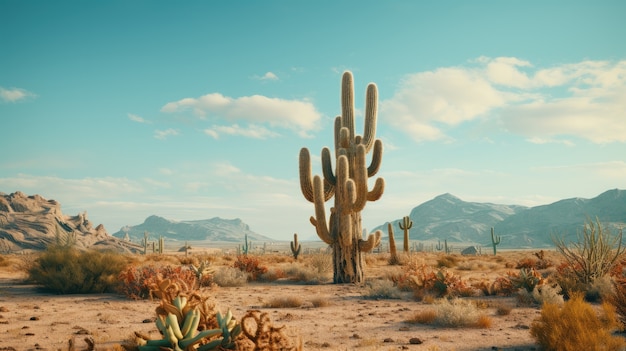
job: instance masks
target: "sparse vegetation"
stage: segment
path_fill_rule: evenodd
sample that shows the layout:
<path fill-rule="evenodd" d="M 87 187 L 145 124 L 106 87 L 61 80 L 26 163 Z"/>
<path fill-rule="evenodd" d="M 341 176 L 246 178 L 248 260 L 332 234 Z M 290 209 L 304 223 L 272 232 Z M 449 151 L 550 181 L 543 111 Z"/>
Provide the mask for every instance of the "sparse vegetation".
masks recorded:
<path fill-rule="evenodd" d="M 30 280 L 45 289 L 60 294 L 113 292 L 118 284 L 117 277 L 127 264 L 129 259 L 121 255 L 113 252 L 81 251 L 71 246 L 60 246 L 52 245 L 38 257 L 28 272 Z"/>
<path fill-rule="evenodd" d="M 621 350 L 626 345 L 622 337 L 611 335 L 613 331 L 621 327 L 613 307 L 607 303 L 602 304 L 599 316 L 590 304 L 584 301 L 582 294 L 575 294 L 561 306 L 550 303 L 544 304 L 541 313 L 541 317 L 532 324 L 530 333 L 545 350 L 559 351 L 596 350 L 600 351 L 615 350 Z"/>
<path fill-rule="evenodd" d="M 408 322 L 424 324 L 432 324 L 445 327 L 464 327 L 487 328 L 491 326 L 492 322 L 491 318 L 484 313 L 476 304 L 466 300 L 456 298 L 454 299 L 440 299 L 435 302 L 434 307 L 423 311 L 417 312 Z"/>
<path fill-rule="evenodd" d="M 563 237 L 554 237 L 553 240 L 558 251 L 566 261 L 567 265 L 560 270 L 566 275 L 566 279 L 575 280 L 566 287 L 578 291 L 582 288 L 585 292 L 590 288 L 592 283 L 597 279 L 607 276 L 624 252 L 624 248 L 622 245 L 622 230 L 614 234 L 596 218 L 595 222 L 589 218 L 585 223 L 582 232 L 577 233 L 577 242 L 567 243 Z M 568 294 L 573 291 L 567 291 Z"/>

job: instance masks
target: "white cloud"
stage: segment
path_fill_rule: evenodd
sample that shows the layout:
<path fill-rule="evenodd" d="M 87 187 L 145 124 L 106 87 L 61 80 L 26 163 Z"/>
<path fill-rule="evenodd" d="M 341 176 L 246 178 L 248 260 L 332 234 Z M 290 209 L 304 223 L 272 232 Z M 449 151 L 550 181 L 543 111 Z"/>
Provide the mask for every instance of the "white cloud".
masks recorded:
<path fill-rule="evenodd" d="M 0 100 L 7 102 L 16 102 L 27 99 L 27 98 L 36 97 L 36 95 L 26 90 L 18 88 L 13 88 L 7 89 L 0 86 Z"/>
<path fill-rule="evenodd" d="M 169 128 L 171 129 L 163 130 L 155 130 L 155 132 L 154 137 L 157 139 L 163 140 L 169 137 L 170 136 L 176 136 L 180 134 L 177 130 L 173 129 Z"/>
<path fill-rule="evenodd" d="M 147 120 L 142 117 L 139 116 L 131 113 L 128 113 L 127 115 L 130 120 L 139 123 L 149 123 L 151 122 Z"/>
<path fill-rule="evenodd" d="M 265 139 L 278 136 L 279 134 L 271 131 L 261 126 L 255 125 L 250 125 L 246 128 L 241 127 L 236 124 L 229 126 L 214 126 L 210 128 L 204 130 L 204 133 L 216 139 L 218 139 L 220 135 L 224 134 L 236 136 L 242 136 L 250 138 L 259 139 Z"/>
<path fill-rule="evenodd" d="M 595 143 L 626 142 L 626 70 L 626 62 L 588 61 L 540 69 L 534 68 L 530 62 L 512 57 L 487 58 L 481 56 L 468 67 L 449 67 L 407 75 L 391 99 L 381 102 L 381 116 L 386 122 L 403 131 L 417 141 L 442 140 L 450 139 L 446 132 L 462 124 L 479 119 L 497 121 L 507 132 L 522 135 L 532 142 L 543 140 L 558 140 L 557 137 L 572 136 L 589 140 Z"/>
<path fill-rule="evenodd" d="M 279 77 L 275 74 L 272 72 L 267 72 L 262 76 L 255 76 L 255 79 L 262 80 L 270 80 L 274 81 L 275 80 L 279 80 Z"/>
<path fill-rule="evenodd" d="M 223 119 L 230 122 L 239 121 L 244 121 L 256 124 L 267 124 L 272 127 L 279 127 L 294 130 L 302 136 L 308 136 L 309 131 L 318 130 L 318 122 L 321 116 L 312 103 L 304 100 L 287 100 L 257 95 L 234 98 L 224 96 L 218 93 L 214 93 L 195 98 L 187 98 L 168 103 L 162 107 L 161 111 L 167 113 L 181 113 L 189 110 L 200 119 L 209 116 L 216 119 Z"/>

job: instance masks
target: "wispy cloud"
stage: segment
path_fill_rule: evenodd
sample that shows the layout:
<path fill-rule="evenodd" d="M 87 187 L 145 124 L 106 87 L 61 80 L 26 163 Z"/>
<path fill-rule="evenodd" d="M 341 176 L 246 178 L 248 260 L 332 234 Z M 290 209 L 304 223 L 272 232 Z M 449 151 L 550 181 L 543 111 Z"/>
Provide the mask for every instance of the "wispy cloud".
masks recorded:
<path fill-rule="evenodd" d="M 524 136 L 531 142 L 542 140 L 557 140 L 566 136 L 581 138 L 597 143 L 626 142 L 626 98 L 626 62 L 588 61 L 538 69 L 527 61 L 512 57 L 501 57 L 495 58 L 481 57 L 472 61 L 468 67 L 446 67 L 435 70 L 407 75 L 392 98 L 381 102 L 381 116 L 395 127 L 407 133 L 416 141 L 444 140 L 449 138 L 447 131 L 461 124 L 481 119 L 496 121 L 506 131 Z"/>
<path fill-rule="evenodd" d="M 17 102 L 36 97 L 35 94 L 23 89 L 17 88 L 11 88 L 7 89 L 0 86 L 0 100 L 7 102 Z"/>
<path fill-rule="evenodd" d="M 254 79 L 266 81 L 274 81 L 279 80 L 279 77 L 275 74 L 272 72 L 266 72 L 264 75 L 260 76 L 254 76 Z"/>
<path fill-rule="evenodd" d="M 271 131 L 261 126 L 255 125 L 250 125 L 246 128 L 240 126 L 236 124 L 229 126 L 214 126 L 211 128 L 204 129 L 204 133 L 216 139 L 217 139 L 223 134 L 237 136 L 242 136 L 250 138 L 259 139 L 265 139 L 273 137 L 279 136 L 279 134 Z"/>
<path fill-rule="evenodd" d="M 171 129 L 163 130 L 155 130 L 154 137 L 157 139 L 163 140 L 171 136 L 176 136 L 180 134 L 178 130 L 173 129 L 169 128 Z"/>
<path fill-rule="evenodd" d="M 142 117 L 135 114 L 129 113 L 127 115 L 130 120 L 139 123 L 148 124 L 152 123 L 150 121 L 145 119 Z"/>
<path fill-rule="evenodd" d="M 167 113 L 179 113 L 190 111 L 199 118 L 221 119 L 229 122 L 242 121 L 248 122 L 254 125 L 265 124 L 270 126 L 294 130 L 304 137 L 308 136 L 310 132 L 318 129 L 318 122 L 321 118 L 321 114 L 317 111 L 311 102 L 304 100 L 288 100 L 257 95 L 234 98 L 228 97 L 218 93 L 213 93 L 196 98 L 186 98 L 173 102 L 168 103 L 162 107 L 161 111 Z"/>

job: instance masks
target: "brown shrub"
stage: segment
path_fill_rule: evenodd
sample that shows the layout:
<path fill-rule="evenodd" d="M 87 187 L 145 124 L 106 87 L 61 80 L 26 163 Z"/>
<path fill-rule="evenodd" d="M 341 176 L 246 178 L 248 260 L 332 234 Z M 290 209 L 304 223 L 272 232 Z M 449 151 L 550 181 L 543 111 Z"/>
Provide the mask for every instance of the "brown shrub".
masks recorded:
<path fill-rule="evenodd" d="M 613 307 L 605 302 L 602 306 L 602 312 L 600 317 L 590 304 L 584 301 L 582 294 L 574 294 L 569 301 L 565 302 L 562 306 L 548 303 L 543 305 L 540 318 L 532 323 L 530 333 L 542 347 L 548 350 L 563 351 L 588 350 L 594 351 L 607 350 L 621 350 L 626 344 L 623 339 L 612 335 L 612 331 L 621 327 Z"/>

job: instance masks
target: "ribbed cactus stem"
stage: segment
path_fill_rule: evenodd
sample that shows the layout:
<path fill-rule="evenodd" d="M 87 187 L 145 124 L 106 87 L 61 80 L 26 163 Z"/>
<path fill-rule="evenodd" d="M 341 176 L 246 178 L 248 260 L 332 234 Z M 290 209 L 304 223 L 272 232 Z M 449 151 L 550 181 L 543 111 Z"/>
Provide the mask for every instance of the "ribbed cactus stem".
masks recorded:
<path fill-rule="evenodd" d="M 291 242 L 290 243 L 291 250 L 295 260 L 297 260 L 299 255 L 301 252 L 301 245 L 298 241 L 298 237 L 297 233 L 294 233 L 294 240 Z"/>
<path fill-rule="evenodd" d="M 390 261 L 388 261 L 392 264 L 397 264 L 399 261 L 397 254 L 396 243 L 395 245 L 395 240 L 392 223 L 388 223 L 389 246 L 390 250 Z"/>
<path fill-rule="evenodd" d="M 331 150 L 327 148 L 322 149 L 321 157 L 323 177 L 311 175 L 311 157 L 307 148 L 301 149 L 299 160 L 300 186 L 305 199 L 314 203 L 315 215 L 309 220 L 316 228 L 317 235 L 333 249 L 334 283 L 358 283 L 363 281 L 363 261 L 361 252 L 368 252 L 378 245 L 383 232 L 379 231 L 363 239 L 361 213 L 368 201 L 377 201 L 384 193 L 384 181 L 381 177 L 376 179 L 372 188 L 368 188 L 368 179 L 376 174 L 380 167 L 383 151 L 382 142 L 375 137 L 377 114 L 377 89 L 375 84 L 370 84 L 367 89 L 366 98 L 364 135 L 356 135 L 355 126 L 354 85 L 351 72 L 345 72 L 342 78 L 341 103 L 341 115 L 335 119 L 334 130 L 334 170 Z M 334 197 L 334 205 L 327 216 L 325 202 Z M 367 165 L 367 154 L 372 151 L 370 166 Z"/>
<path fill-rule="evenodd" d="M 409 231 L 413 224 L 413 222 L 411 221 L 409 216 L 404 216 L 402 221 L 398 223 L 399 227 L 404 231 L 404 252 L 407 253 L 409 252 Z"/>
<path fill-rule="evenodd" d="M 498 253 L 497 252 L 496 246 L 500 244 L 501 240 L 501 237 L 499 236 L 495 236 L 494 232 L 494 228 L 492 226 L 491 231 L 491 239 L 493 248 L 493 252 L 494 256 Z"/>

